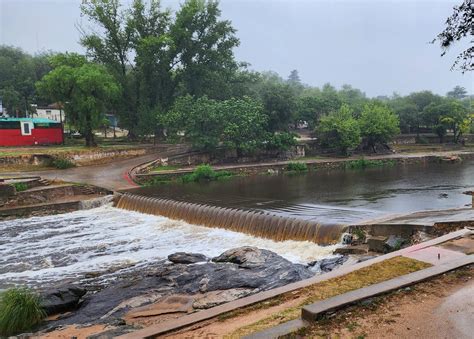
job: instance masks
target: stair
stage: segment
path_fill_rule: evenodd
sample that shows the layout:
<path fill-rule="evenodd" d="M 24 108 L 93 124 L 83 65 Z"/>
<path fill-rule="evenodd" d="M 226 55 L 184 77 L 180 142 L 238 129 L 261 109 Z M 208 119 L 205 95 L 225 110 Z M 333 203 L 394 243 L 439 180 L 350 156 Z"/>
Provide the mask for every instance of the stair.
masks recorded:
<path fill-rule="evenodd" d="M 86 186 L 82 186 L 78 187 L 78 191 L 83 195 L 92 195 L 97 193 L 95 189 L 91 186 L 85 185 Z"/>
<path fill-rule="evenodd" d="M 43 186 L 48 186 L 50 185 L 50 181 L 47 179 L 42 178 L 37 181 Z"/>

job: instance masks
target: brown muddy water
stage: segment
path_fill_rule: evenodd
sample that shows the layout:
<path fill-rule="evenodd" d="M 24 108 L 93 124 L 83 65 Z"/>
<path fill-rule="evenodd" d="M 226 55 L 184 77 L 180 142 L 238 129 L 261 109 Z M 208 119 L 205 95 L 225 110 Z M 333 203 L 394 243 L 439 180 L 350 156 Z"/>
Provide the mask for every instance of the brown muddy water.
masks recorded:
<path fill-rule="evenodd" d="M 362 170 L 323 170 L 305 173 L 274 175 L 262 175 L 246 177 L 235 177 L 224 181 L 180 184 L 171 184 L 140 188 L 128 191 L 135 194 L 233 208 L 267 211 L 279 215 L 294 217 L 325 223 L 341 223 L 348 224 L 377 217 L 387 213 L 402 213 L 423 210 L 434 210 L 463 207 L 471 202 L 471 198 L 461 193 L 474 185 L 474 159 L 460 163 L 424 164 L 374 168 Z"/>

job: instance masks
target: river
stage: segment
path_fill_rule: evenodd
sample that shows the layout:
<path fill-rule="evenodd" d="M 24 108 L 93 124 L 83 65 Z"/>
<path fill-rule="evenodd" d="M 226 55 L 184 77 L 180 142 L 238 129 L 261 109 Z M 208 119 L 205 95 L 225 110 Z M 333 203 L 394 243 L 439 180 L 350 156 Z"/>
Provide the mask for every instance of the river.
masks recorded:
<path fill-rule="evenodd" d="M 139 270 L 146 264 L 164 259 L 171 253 L 182 251 L 202 253 L 210 257 L 215 256 L 228 249 L 246 245 L 269 249 L 294 262 L 303 263 L 329 256 L 336 246 L 323 247 L 313 243 L 292 241 L 276 242 L 222 229 L 207 228 L 157 216 L 147 215 L 106 206 L 59 215 L 4 221 L 0 221 L 0 289 L 18 283 L 33 285 L 48 285 L 60 280 L 80 280 L 92 272 L 106 272 L 128 268 Z M 196 184 L 168 185 L 136 189 L 133 193 L 226 206 L 270 211 L 274 213 L 331 222 L 350 223 L 379 216 L 386 213 L 461 207 L 469 203 L 471 198 L 461 193 L 474 185 L 474 161 L 467 161 L 459 164 L 415 165 L 363 170 L 321 171 L 292 175 L 263 175 L 251 177 L 236 177 L 226 181 Z"/>

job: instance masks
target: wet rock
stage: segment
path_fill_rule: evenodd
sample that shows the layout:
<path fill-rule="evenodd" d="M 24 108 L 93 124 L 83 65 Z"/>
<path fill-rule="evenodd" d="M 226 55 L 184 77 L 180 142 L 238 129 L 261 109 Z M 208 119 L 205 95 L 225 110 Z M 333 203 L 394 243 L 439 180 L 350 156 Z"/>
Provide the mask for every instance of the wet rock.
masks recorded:
<path fill-rule="evenodd" d="M 191 264 L 201 262 L 205 262 L 209 260 L 205 255 L 197 253 L 176 252 L 178 253 L 171 254 L 168 256 L 168 260 L 174 263 L 179 264 Z"/>
<path fill-rule="evenodd" d="M 140 296 L 152 293 L 160 293 L 166 296 L 177 294 L 195 295 L 200 293 L 236 289 L 250 290 L 254 293 L 274 288 L 311 277 L 315 274 L 306 266 L 299 264 L 294 264 L 273 252 L 253 247 L 242 247 L 227 251 L 215 258 L 213 262 L 206 262 L 198 265 L 178 264 L 160 262 L 152 269 L 148 269 L 150 273 L 139 275 L 135 274 L 127 279 L 126 278 L 111 285 L 94 294 L 89 295 L 86 303 L 76 312 L 66 319 L 56 322 L 56 325 L 62 325 L 101 322 L 107 322 L 108 318 L 123 316 L 130 308 L 127 301 L 133 301 L 134 308 Z M 230 299 L 230 294 L 224 296 Z"/>
<path fill-rule="evenodd" d="M 327 258 L 309 263 L 308 266 L 313 267 L 313 270 L 318 271 L 325 273 L 329 272 L 333 270 L 344 263 L 344 262 L 348 260 L 348 256 L 344 255 L 340 255 L 332 258 Z"/>
<path fill-rule="evenodd" d="M 127 318 L 135 318 L 144 317 L 155 316 L 163 314 L 176 313 L 187 313 L 192 311 L 192 305 L 195 299 L 194 296 L 182 295 L 173 295 L 162 298 L 153 304 L 133 309 L 124 316 Z"/>
<path fill-rule="evenodd" d="M 203 296 L 196 299 L 192 306 L 196 309 L 205 309 L 209 308 L 244 297 L 252 293 L 254 291 L 251 289 L 228 289 L 230 290 L 218 291 L 214 291 L 207 293 Z"/>
<path fill-rule="evenodd" d="M 237 264 L 242 268 L 248 268 L 257 267 L 268 261 L 271 261 L 277 257 L 282 258 L 274 253 L 270 251 L 256 248 L 256 247 L 245 246 L 226 251 L 217 257 L 213 258 L 212 261 L 218 263 L 225 263 L 225 262 Z"/>
<path fill-rule="evenodd" d="M 398 250 L 405 244 L 408 242 L 407 239 L 406 239 L 402 237 L 392 235 L 386 240 L 385 245 L 385 251 L 386 253 Z"/>
<path fill-rule="evenodd" d="M 80 302 L 82 297 L 86 294 L 86 290 L 77 286 L 70 285 L 72 286 L 64 286 L 57 289 L 47 291 L 40 293 L 41 299 L 40 305 L 45 311 L 49 315 L 61 313 L 73 310 L 77 308 Z"/>
<path fill-rule="evenodd" d="M 350 245 L 352 243 L 353 239 L 353 235 L 349 233 L 344 233 L 342 237 L 342 244 L 346 245 Z"/>

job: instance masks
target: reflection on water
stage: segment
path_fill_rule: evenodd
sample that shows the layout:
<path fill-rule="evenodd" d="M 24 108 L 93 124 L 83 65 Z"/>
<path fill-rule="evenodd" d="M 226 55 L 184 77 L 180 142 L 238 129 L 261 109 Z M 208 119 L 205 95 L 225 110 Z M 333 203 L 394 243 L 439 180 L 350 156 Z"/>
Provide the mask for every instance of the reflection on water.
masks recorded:
<path fill-rule="evenodd" d="M 279 214 L 317 220 L 321 222 L 350 223 L 375 217 L 385 213 L 398 213 L 430 209 L 456 208 L 470 203 L 470 198 L 461 193 L 474 185 L 474 161 L 470 160 L 459 164 L 425 164 L 361 170 L 321 170 L 305 174 L 289 175 L 238 177 L 224 182 L 196 183 L 177 185 L 163 185 L 132 190 L 134 193 L 158 197 L 166 197 L 175 199 L 229 207 L 266 210 Z"/>

